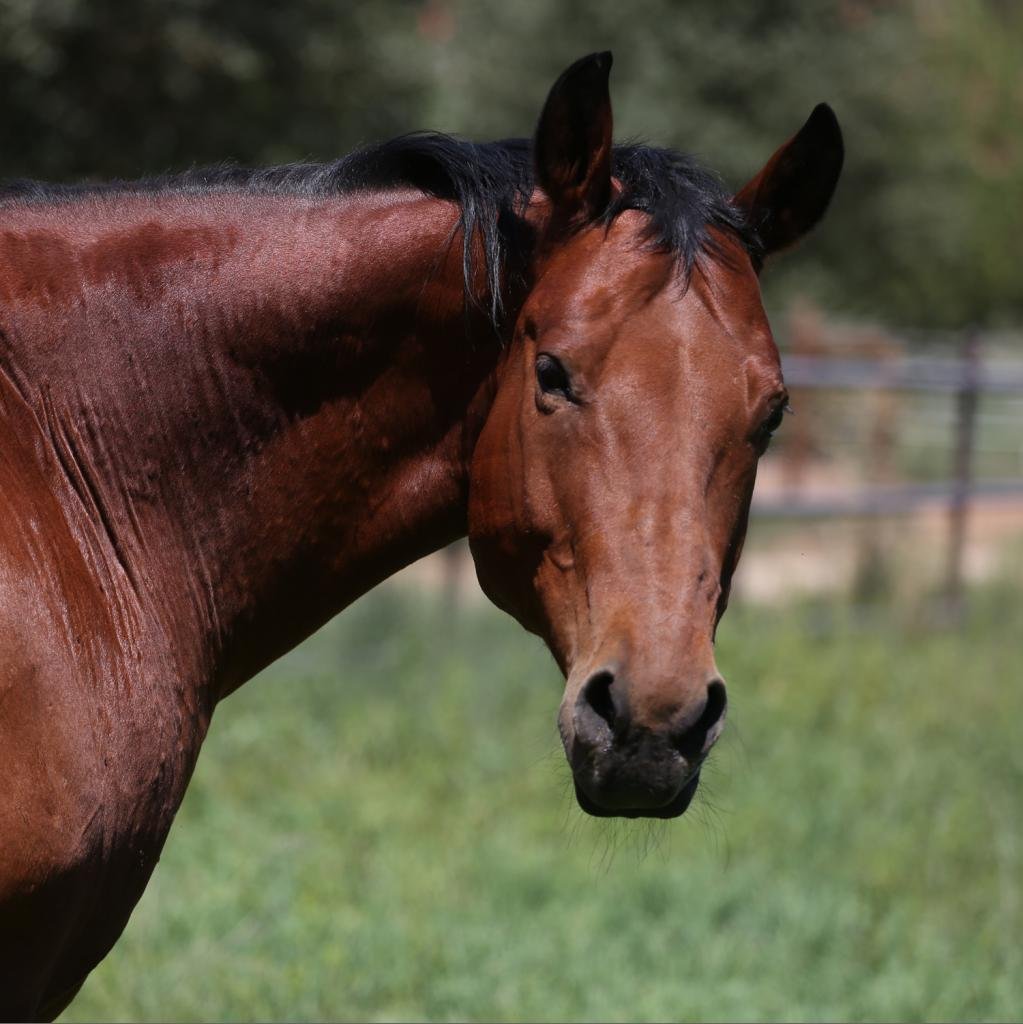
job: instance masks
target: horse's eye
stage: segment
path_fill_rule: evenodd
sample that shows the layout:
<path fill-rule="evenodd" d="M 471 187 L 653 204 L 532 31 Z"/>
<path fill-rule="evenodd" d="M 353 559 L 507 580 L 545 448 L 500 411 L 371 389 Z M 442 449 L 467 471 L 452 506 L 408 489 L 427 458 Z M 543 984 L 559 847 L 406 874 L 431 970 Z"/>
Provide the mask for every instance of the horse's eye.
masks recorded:
<path fill-rule="evenodd" d="M 773 435 L 780 427 L 788 407 L 787 401 L 781 401 L 774 407 L 759 429 L 758 438 L 762 451 L 766 449 Z"/>
<path fill-rule="evenodd" d="M 549 354 L 543 353 L 537 356 L 535 365 L 536 377 L 540 390 L 545 394 L 558 396 L 569 400 L 573 400 L 571 385 L 567 372 L 561 362 Z"/>
<path fill-rule="evenodd" d="M 769 436 L 775 433 L 781 427 L 786 409 L 785 403 L 778 405 L 771 413 L 763 425 L 762 429 L 765 434 Z"/>

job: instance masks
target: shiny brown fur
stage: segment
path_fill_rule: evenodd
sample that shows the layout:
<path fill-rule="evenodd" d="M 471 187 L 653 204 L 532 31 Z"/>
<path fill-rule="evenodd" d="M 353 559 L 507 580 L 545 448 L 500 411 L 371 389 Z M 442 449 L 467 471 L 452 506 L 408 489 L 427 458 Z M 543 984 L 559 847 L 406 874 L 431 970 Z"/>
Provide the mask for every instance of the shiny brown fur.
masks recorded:
<path fill-rule="evenodd" d="M 508 287 L 509 337 L 499 346 L 482 316 L 466 310 L 456 204 L 413 190 L 303 197 L 247 194 L 116 193 L 0 207 L 0 778 L 0 1011 L 5 1018 L 53 1017 L 118 938 L 156 863 L 218 700 L 400 567 L 469 531 L 481 581 L 494 600 L 546 639 L 568 679 L 560 722 L 584 806 L 595 813 L 674 814 L 684 808 L 725 709 L 711 642 L 742 539 L 764 427 L 785 396 L 750 256 L 727 236 L 681 280 L 677 259 L 642 243 L 644 215 L 633 211 L 596 223 L 618 186 L 610 179 L 609 57 L 600 54 L 575 64 L 553 89 L 537 132 L 537 190 L 521 218 L 532 244 L 523 288 Z M 773 222 L 812 225 L 828 200 L 768 209 L 757 203 L 764 179 L 736 198 L 770 232 Z M 572 382 L 572 397 L 544 392 L 536 378 L 539 353 L 561 361 Z M 834 148 L 836 129 L 810 121 L 814 140 Z M 818 160 L 781 173 L 815 176 Z"/>

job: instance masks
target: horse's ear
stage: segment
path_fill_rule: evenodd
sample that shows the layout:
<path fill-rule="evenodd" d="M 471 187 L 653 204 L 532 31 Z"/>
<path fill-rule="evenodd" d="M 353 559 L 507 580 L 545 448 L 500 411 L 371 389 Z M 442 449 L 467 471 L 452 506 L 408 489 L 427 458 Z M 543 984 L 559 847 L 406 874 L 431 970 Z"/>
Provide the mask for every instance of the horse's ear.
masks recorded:
<path fill-rule="evenodd" d="M 750 223 L 757 231 L 765 256 L 794 244 L 822 218 L 835 189 L 843 165 L 844 149 L 841 131 L 835 114 L 827 104 L 819 104 L 796 135 L 775 152 L 763 169 L 734 197 L 734 202 L 745 210 Z"/>
<path fill-rule="evenodd" d="M 550 91 L 539 120 L 534 139 L 534 154 L 536 181 L 551 200 L 556 224 L 570 228 L 589 222 L 601 214 L 607 207 L 611 193 L 612 114 L 608 82 L 612 59 L 611 52 L 601 52 L 580 59 L 563 72 Z"/>

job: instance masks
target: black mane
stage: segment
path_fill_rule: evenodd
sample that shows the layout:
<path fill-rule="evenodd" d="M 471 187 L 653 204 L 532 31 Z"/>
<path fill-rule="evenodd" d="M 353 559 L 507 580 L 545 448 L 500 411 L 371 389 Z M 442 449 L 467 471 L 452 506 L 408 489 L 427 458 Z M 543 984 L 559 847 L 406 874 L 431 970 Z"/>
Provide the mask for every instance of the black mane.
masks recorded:
<path fill-rule="evenodd" d="M 496 324 L 501 315 L 501 275 L 507 259 L 514 226 L 534 187 L 531 143 L 523 138 L 480 144 L 433 132 L 411 134 L 359 149 L 329 164 L 299 163 L 255 170 L 227 164 L 133 181 L 57 185 L 24 180 L 0 184 L 0 202 L 61 203 L 98 195 L 165 193 L 205 195 L 223 191 L 242 191 L 263 195 L 321 196 L 410 186 L 459 204 L 464 235 L 463 263 L 467 287 L 474 274 L 472 238 L 478 235 L 483 245 L 491 317 Z M 755 234 L 719 179 L 688 156 L 671 150 L 633 144 L 614 147 L 613 172 L 623 187 L 599 220 L 608 225 L 624 210 L 636 209 L 650 217 L 645 240 L 654 248 L 675 254 L 684 278 L 702 253 L 714 248 L 709 228 L 736 236 L 756 260 L 759 248 Z"/>

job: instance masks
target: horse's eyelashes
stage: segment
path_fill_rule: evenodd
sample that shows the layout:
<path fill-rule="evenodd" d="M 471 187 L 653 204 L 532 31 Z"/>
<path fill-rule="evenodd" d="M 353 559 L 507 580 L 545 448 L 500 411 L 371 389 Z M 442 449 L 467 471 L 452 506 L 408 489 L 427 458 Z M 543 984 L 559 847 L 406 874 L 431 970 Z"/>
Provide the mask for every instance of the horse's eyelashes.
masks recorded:
<path fill-rule="evenodd" d="M 542 353 L 537 356 L 535 366 L 537 382 L 542 393 L 549 395 L 555 395 L 570 400 L 574 400 L 569 376 L 562 363 L 556 358 L 546 353 Z"/>
<path fill-rule="evenodd" d="M 761 425 L 755 437 L 755 442 L 761 454 L 766 450 L 774 433 L 779 429 L 786 413 L 791 412 L 786 401 L 776 404 Z"/>
<path fill-rule="evenodd" d="M 770 435 L 777 431 L 782 424 L 786 408 L 786 405 L 778 405 L 772 412 L 766 421 L 763 428 L 764 432 Z"/>

